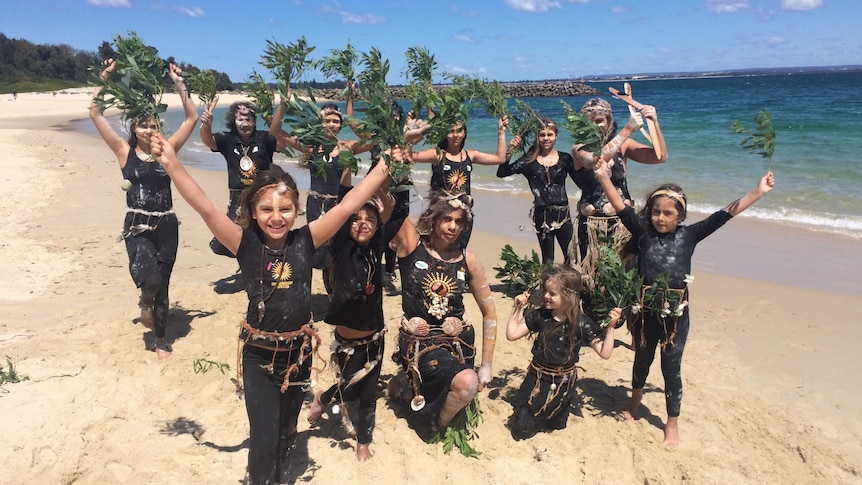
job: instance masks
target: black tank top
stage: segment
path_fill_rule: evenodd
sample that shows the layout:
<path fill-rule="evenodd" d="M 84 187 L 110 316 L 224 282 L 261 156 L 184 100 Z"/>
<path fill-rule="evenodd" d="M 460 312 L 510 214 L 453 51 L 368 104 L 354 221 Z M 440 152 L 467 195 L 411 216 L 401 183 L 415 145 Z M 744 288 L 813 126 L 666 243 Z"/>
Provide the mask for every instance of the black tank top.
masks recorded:
<path fill-rule="evenodd" d="M 593 169 L 582 168 L 575 171 L 574 179 L 577 185 L 581 188 L 582 192 L 578 205 L 579 207 L 583 204 L 592 204 L 597 210 L 602 208 L 609 202 L 600 184 L 596 178 Z M 611 169 L 611 180 L 618 192 L 624 200 L 632 200 L 627 184 L 627 170 L 626 161 L 619 151 L 614 156 L 614 163 Z"/>
<path fill-rule="evenodd" d="M 447 316 L 463 318 L 464 312 L 463 295 L 466 289 L 469 275 L 465 257 L 462 251 L 462 258 L 455 262 L 444 262 L 430 255 L 422 242 L 407 257 L 397 259 L 402 280 L 402 309 L 406 318 L 423 317 L 429 324 L 440 325 Z M 442 310 L 439 314 L 435 314 L 436 309 Z"/>
<path fill-rule="evenodd" d="M 444 190 L 451 194 L 470 193 L 472 166 L 472 162 L 467 151 L 463 150 L 465 157 L 463 161 L 451 161 L 443 154 L 442 159 L 433 165 L 430 186 L 431 190 Z"/>
<path fill-rule="evenodd" d="M 129 151 L 126 163 L 122 170 L 123 177 L 131 182 L 131 186 L 126 192 L 126 203 L 128 208 L 137 209 L 153 212 L 168 212 L 172 207 L 171 179 L 161 165 L 156 162 L 145 162 L 138 157 L 134 148 Z"/>
<path fill-rule="evenodd" d="M 337 196 L 339 191 L 341 172 L 338 165 L 338 157 L 325 156 L 318 154 L 314 156 L 314 160 L 323 160 L 325 163 L 325 170 L 321 173 L 317 165 L 310 163 L 309 168 L 311 172 L 310 190 L 314 191 L 320 194 Z"/>

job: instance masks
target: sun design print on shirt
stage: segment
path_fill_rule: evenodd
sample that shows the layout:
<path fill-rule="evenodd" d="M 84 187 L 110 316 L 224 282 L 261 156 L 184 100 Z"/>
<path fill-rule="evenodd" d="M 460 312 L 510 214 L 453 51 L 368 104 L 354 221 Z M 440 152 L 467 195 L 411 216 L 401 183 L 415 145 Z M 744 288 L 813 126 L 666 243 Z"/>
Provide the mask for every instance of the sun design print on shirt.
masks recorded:
<path fill-rule="evenodd" d="M 452 189 L 460 191 L 466 184 L 468 179 L 467 175 L 464 171 L 458 170 L 453 170 L 447 177 L 446 181 L 448 186 Z"/>
<path fill-rule="evenodd" d="M 449 296 L 456 287 L 456 283 L 452 278 L 445 274 L 441 273 L 429 273 L 422 279 L 422 287 L 424 291 L 429 298 L 428 313 L 439 319 L 443 318 L 449 310 Z"/>
<path fill-rule="evenodd" d="M 279 288 L 289 288 L 293 282 L 291 281 L 292 273 L 292 269 L 289 263 L 285 262 L 276 262 L 270 269 L 273 282 L 273 286 L 277 286 Z"/>

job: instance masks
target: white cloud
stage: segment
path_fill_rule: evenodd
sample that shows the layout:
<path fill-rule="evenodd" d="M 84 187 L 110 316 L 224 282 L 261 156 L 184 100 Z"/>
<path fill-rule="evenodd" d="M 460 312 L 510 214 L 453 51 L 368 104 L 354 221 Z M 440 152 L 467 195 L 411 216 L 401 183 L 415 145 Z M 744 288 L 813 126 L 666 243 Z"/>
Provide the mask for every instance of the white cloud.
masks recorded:
<path fill-rule="evenodd" d="M 487 72 L 485 68 L 465 68 L 458 66 L 447 66 L 447 72 L 458 74 L 462 73 L 471 74 L 476 74 L 476 75 Z"/>
<path fill-rule="evenodd" d="M 781 0 L 781 6 L 783 10 L 787 10 L 802 11 L 812 10 L 818 8 L 822 6 L 822 0 Z"/>
<path fill-rule="evenodd" d="M 750 7 L 747 0 L 708 0 L 707 5 L 708 10 L 715 13 L 734 13 L 743 9 L 749 9 Z"/>
<path fill-rule="evenodd" d="M 477 41 L 473 38 L 467 35 L 461 34 L 457 34 L 452 36 L 453 39 L 460 42 L 472 44 L 475 44 Z"/>
<path fill-rule="evenodd" d="M 772 37 L 767 40 L 767 44 L 774 45 L 781 45 L 786 43 L 786 39 L 779 37 Z"/>
<path fill-rule="evenodd" d="M 385 22 L 385 19 L 371 14 L 357 14 L 342 11 L 340 14 L 342 23 L 349 24 L 376 25 Z"/>
<path fill-rule="evenodd" d="M 94 6 L 107 7 L 116 7 L 131 8 L 131 3 L 127 0 L 86 0 L 86 4 L 87 3 Z"/>
<path fill-rule="evenodd" d="M 625 13 L 629 11 L 629 8 L 625 6 L 614 6 L 611 10 L 612 13 L 617 14 Z"/>
<path fill-rule="evenodd" d="M 538 12 L 543 12 L 548 10 L 551 8 L 560 8 L 561 6 L 558 1 L 550 0 L 505 0 L 506 4 L 516 10 L 524 11 L 533 13 Z"/>
<path fill-rule="evenodd" d="M 185 8 L 187 7 L 173 7 L 170 9 L 177 13 L 191 17 L 203 17 L 205 14 L 203 10 L 199 7 Z"/>

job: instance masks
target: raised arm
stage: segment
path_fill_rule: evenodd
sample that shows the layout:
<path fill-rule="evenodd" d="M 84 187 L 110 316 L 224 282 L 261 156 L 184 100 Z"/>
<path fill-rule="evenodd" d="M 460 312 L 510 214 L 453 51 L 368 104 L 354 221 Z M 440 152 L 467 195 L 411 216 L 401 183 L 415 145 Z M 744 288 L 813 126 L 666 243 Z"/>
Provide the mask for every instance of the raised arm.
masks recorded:
<path fill-rule="evenodd" d="M 242 229 L 225 214 L 223 208 L 216 207 L 187 171 L 177 157 L 176 152 L 170 143 L 159 133 L 155 133 L 151 138 L 151 147 L 153 155 L 166 171 L 182 197 L 201 217 L 211 232 L 232 254 L 236 254 L 242 237 Z"/>
<path fill-rule="evenodd" d="M 468 250 L 464 253 L 470 275 L 469 288 L 482 314 L 482 339 L 483 337 L 481 363 L 478 371 L 479 385 L 479 390 L 483 389 L 485 385 L 489 384 L 493 377 L 493 356 L 495 348 L 497 332 L 496 312 L 494 303 L 483 266 L 475 254 Z"/>
<path fill-rule="evenodd" d="M 269 126 L 269 132 L 277 139 L 277 152 L 288 146 L 299 151 L 308 151 L 299 142 L 297 138 L 289 135 L 282 129 L 284 113 L 284 106 L 285 100 L 282 99 L 275 111 Z"/>
<path fill-rule="evenodd" d="M 598 158 L 607 162 L 611 160 L 616 152 L 619 151 L 624 141 L 628 139 L 634 132 L 643 126 L 643 118 L 640 113 L 636 112 L 629 119 L 625 126 L 620 130 L 618 134 L 602 147 L 601 155 Z M 596 161 L 592 152 L 580 150 L 581 144 L 574 144 L 572 150 L 572 156 L 577 169 L 584 168 L 593 169 Z"/>
<path fill-rule="evenodd" d="M 368 200 L 381 185 L 389 175 L 388 166 L 384 163 L 378 163 L 371 172 L 369 172 L 359 184 L 347 193 L 340 203 L 328 211 L 320 218 L 308 224 L 314 243 L 315 248 L 319 247 L 332 237 L 347 220 L 353 214 Z"/>
<path fill-rule="evenodd" d="M 96 100 L 102 88 L 100 85 L 94 88 L 93 95 L 89 109 L 89 115 L 100 135 L 109 147 L 114 153 L 119 163 L 121 168 L 125 165 L 128 154 L 131 148 L 125 139 L 118 134 L 111 126 L 96 102 Z M 103 81 L 107 80 L 110 73 L 116 69 L 116 65 L 114 59 L 108 59 L 99 75 Z"/>
<path fill-rule="evenodd" d="M 608 162 L 600 158 L 596 163 L 594 169 L 594 173 L 609 201 L 617 213 L 621 212 L 626 206 L 622 198 L 610 179 L 610 170 Z"/>
<path fill-rule="evenodd" d="M 650 105 L 645 105 L 641 108 L 640 113 L 644 119 L 652 121 L 650 134 L 653 139 L 652 142 L 658 145 L 659 150 L 662 154 L 662 158 L 656 157 L 656 152 L 654 148 L 643 144 L 636 141 L 632 138 L 628 138 L 622 145 L 621 151 L 624 157 L 644 164 L 659 164 L 667 162 L 668 153 L 664 138 L 659 124 L 655 107 Z"/>
<path fill-rule="evenodd" d="M 524 321 L 521 317 L 524 307 L 529 297 L 529 292 L 526 291 L 521 294 L 516 296 L 514 299 L 506 330 L 506 337 L 510 342 L 521 338 L 525 336 L 529 333 L 529 329 Z"/>
<path fill-rule="evenodd" d="M 182 76 L 182 72 L 180 68 L 173 63 L 169 65 L 169 76 L 174 83 L 175 91 L 180 97 L 185 113 L 185 118 L 179 129 L 172 135 L 168 139 L 177 152 L 187 141 L 194 130 L 198 118 L 194 103 L 185 86 Z"/>
<path fill-rule="evenodd" d="M 213 113 L 209 109 L 205 109 L 200 117 L 201 123 L 199 134 L 201 141 L 209 148 L 213 151 L 217 151 L 217 143 L 212 132 Z"/>
<path fill-rule="evenodd" d="M 474 150 L 467 150 L 473 163 L 484 165 L 499 165 L 507 162 L 507 154 L 506 131 L 508 127 L 508 116 L 504 116 L 498 119 L 498 131 L 497 148 L 495 154 L 490 154 Z"/>
<path fill-rule="evenodd" d="M 773 189 L 775 185 L 775 180 L 772 172 L 767 172 L 759 181 L 757 186 L 748 193 L 739 199 L 727 205 L 723 210 L 735 216 L 747 209 L 767 193 Z"/>

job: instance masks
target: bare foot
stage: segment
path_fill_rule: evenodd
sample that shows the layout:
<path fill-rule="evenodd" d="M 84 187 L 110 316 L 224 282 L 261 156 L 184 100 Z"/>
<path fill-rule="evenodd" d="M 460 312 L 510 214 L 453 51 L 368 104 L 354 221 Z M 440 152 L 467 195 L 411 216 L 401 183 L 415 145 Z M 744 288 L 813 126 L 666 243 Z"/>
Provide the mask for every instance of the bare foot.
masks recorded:
<path fill-rule="evenodd" d="M 356 452 L 357 459 L 361 462 L 367 461 L 374 455 L 370 451 L 369 444 L 358 444 Z"/>
<path fill-rule="evenodd" d="M 323 411 L 323 407 L 320 402 L 320 398 L 323 392 L 324 391 L 317 391 L 314 395 L 313 401 L 309 411 L 308 417 L 308 421 L 311 426 L 315 426 L 321 418 Z"/>
<path fill-rule="evenodd" d="M 152 349 L 157 355 L 159 361 L 165 361 L 171 358 L 172 354 L 172 347 L 162 338 L 157 338 L 154 343 Z"/>
<path fill-rule="evenodd" d="M 627 409 L 623 412 L 624 417 L 628 420 L 636 420 L 638 416 L 639 411 L 643 394 L 643 389 L 633 389 L 631 397 Z"/>
<path fill-rule="evenodd" d="M 667 446 L 675 447 L 679 445 L 680 441 L 678 425 L 678 417 L 668 417 L 667 423 L 666 423 L 664 431 L 664 439 L 663 444 Z"/>

